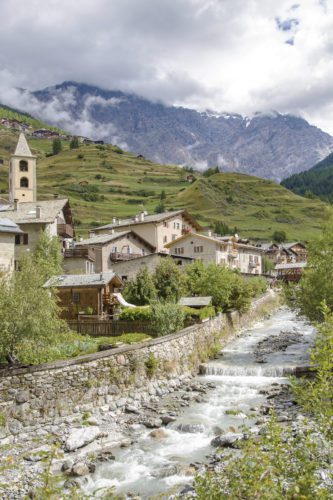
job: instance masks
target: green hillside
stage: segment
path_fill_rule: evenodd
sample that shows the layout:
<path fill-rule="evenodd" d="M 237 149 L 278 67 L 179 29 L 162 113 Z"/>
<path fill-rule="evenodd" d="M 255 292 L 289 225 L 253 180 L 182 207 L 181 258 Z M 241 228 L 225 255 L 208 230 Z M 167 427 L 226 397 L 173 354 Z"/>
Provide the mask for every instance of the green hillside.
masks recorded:
<path fill-rule="evenodd" d="M 38 199 L 48 199 L 56 193 L 70 198 L 79 232 L 86 233 L 88 228 L 110 222 L 113 216 L 123 217 L 133 215 L 144 209 L 151 214 L 160 202 L 161 191 L 166 195 L 165 205 L 169 209 L 186 208 L 197 217 L 201 225 L 208 226 L 217 221 L 223 221 L 232 228 L 236 226 L 242 236 L 249 236 L 262 239 L 269 239 L 275 230 L 285 230 L 289 239 L 308 239 L 319 231 L 321 222 L 326 206 L 323 202 L 300 197 L 273 182 L 242 174 L 220 173 L 207 178 L 195 173 L 197 180 L 191 185 L 186 180 L 187 172 L 178 166 L 159 165 L 110 145 L 81 145 L 79 149 L 69 150 L 69 141 L 62 141 L 63 151 L 55 156 L 47 156 L 52 150 L 52 141 L 28 138 L 31 149 L 38 157 Z M 0 156 L 4 161 L 4 165 L 0 167 L 0 196 L 4 196 L 8 189 L 8 162 L 10 153 L 14 150 L 18 134 L 0 127 Z"/>
<path fill-rule="evenodd" d="M 219 218 L 223 219 L 230 227 L 236 226 L 242 236 L 252 237 L 261 239 L 270 238 L 273 232 L 277 230 L 284 230 L 289 240 L 296 239 L 308 239 L 319 231 L 326 208 L 325 204 L 318 200 L 312 200 L 298 196 L 272 181 L 265 180 L 252 176 L 235 173 L 220 173 L 207 178 L 201 177 L 185 191 L 177 195 L 177 206 L 185 206 L 195 215 L 206 222 Z"/>
<path fill-rule="evenodd" d="M 310 169 L 310 170 L 295 174 L 281 182 L 281 184 L 294 192 L 298 194 L 310 196 L 312 194 L 317 196 L 332 203 L 333 201 L 333 152 L 330 155 Z"/>
<path fill-rule="evenodd" d="M 35 118 L 29 114 L 15 109 L 4 105 L 0 104 L 0 119 L 15 120 L 27 125 L 33 129 L 37 129 L 46 128 L 50 130 L 54 130 L 60 132 L 65 133 L 58 128 L 47 124 L 44 122 Z"/>

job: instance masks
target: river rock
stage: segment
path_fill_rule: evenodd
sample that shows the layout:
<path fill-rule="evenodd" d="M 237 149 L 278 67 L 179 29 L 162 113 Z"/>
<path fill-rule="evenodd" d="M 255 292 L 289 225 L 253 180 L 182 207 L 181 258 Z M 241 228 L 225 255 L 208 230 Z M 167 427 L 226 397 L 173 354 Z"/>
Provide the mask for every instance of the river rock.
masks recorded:
<path fill-rule="evenodd" d="M 142 421 L 142 423 L 145 427 L 150 428 L 158 428 L 162 425 L 162 421 L 160 418 L 152 419 L 154 418 L 150 419 L 149 419 Z"/>
<path fill-rule="evenodd" d="M 204 426 L 201 424 L 179 424 L 177 428 L 180 432 L 189 433 L 203 433 L 204 431 Z"/>
<path fill-rule="evenodd" d="M 69 459 L 68 459 L 64 461 L 61 467 L 61 471 L 63 472 L 70 471 L 72 469 L 73 465 L 73 460 Z"/>
<path fill-rule="evenodd" d="M 132 405 L 128 405 L 125 407 L 125 411 L 128 413 L 132 413 L 136 414 L 140 413 L 139 409 L 136 406 Z"/>
<path fill-rule="evenodd" d="M 88 475 L 90 471 L 89 468 L 89 467 L 86 463 L 82 462 L 77 462 L 79 463 L 74 464 L 71 470 L 72 475 L 77 477 L 84 476 Z"/>
<path fill-rule="evenodd" d="M 228 448 L 237 448 L 239 443 L 243 438 L 243 434 L 239 433 L 226 433 L 226 434 L 218 436 L 213 439 L 210 444 L 215 447 Z"/>
<path fill-rule="evenodd" d="M 97 462 L 107 462 L 113 460 L 115 460 L 115 457 L 110 447 L 105 447 L 107 448 L 104 448 L 97 454 L 96 459 Z"/>
<path fill-rule="evenodd" d="M 175 421 L 176 419 L 176 417 L 169 415 L 163 415 L 165 416 L 161 416 L 161 418 L 163 425 L 168 425 L 170 423 Z"/>
<path fill-rule="evenodd" d="M 166 431 L 162 428 L 157 428 L 159 429 L 155 429 L 149 433 L 149 435 L 151 438 L 158 439 L 165 439 L 169 435 L 167 431 Z"/>
<path fill-rule="evenodd" d="M 151 473 L 153 477 L 160 479 L 168 477 L 175 475 L 179 473 L 179 468 L 176 464 L 172 464 L 153 471 Z"/>
<path fill-rule="evenodd" d="M 90 443 L 100 436 L 101 432 L 99 427 L 95 426 L 80 428 L 71 430 L 69 437 L 65 440 L 65 450 L 69 452 L 74 451 L 79 448 L 81 448 L 86 445 Z"/>

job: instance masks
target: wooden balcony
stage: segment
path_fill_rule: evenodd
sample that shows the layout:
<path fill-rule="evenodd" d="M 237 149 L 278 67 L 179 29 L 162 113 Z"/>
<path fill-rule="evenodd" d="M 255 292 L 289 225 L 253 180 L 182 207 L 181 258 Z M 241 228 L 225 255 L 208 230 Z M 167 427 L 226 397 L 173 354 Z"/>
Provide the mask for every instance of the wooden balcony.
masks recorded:
<path fill-rule="evenodd" d="M 64 254 L 64 258 L 80 258 L 87 259 L 93 261 L 95 261 L 95 256 L 94 252 L 91 248 L 87 247 L 83 248 L 75 248 L 65 249 Z"/>
<path fill-rule="evenodd" d="M 142 254 L 132 253 L 122 253 L 114 252 L 116 253 L 111 253 L 110 256 L 111 261 L 115 262 L 120 261 L 126 261 L 134 259 L 143 256 Z"/>
<path fill-rule="evenodd" d="M 58 224 L 57 227 L 57 231 L 58 235 L 67 238 L 73 238 L 74 236 L 74 228 L 72 225 L 68 224 Z"/>

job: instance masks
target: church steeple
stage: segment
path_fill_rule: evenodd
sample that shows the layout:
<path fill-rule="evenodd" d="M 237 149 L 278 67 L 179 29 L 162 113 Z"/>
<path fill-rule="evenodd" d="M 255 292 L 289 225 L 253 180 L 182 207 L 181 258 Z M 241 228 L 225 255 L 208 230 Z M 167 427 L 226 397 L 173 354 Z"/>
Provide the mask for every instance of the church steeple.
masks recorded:
<path fill-rule="evenodd" d="M 12 203 L 16 199 L 20 202 L 36 202 L 37 189 L 36 182 L 36 156 L 32 155 L 31 151 L 24 134 L 20 132 L 20 134 L 15 151 L 10 160 L 9 179 L 9 198 Z"/>

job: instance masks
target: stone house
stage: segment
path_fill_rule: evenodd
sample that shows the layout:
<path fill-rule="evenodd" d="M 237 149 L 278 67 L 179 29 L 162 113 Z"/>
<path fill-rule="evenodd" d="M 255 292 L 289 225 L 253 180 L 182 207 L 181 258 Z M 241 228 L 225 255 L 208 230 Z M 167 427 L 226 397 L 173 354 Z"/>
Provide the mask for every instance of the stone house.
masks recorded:
<path fill-rule="evenodd" d="M 154 253 L 155 247 L 139 235 L 133 231 L 129 230 L 128 231 L 116 232 L 105 234 L 94 235 L 90 232 L 90 238 L 76 242 L 75 251 L 90 251 L 95 263 L 95 272 L 103 272 L 114 269 L 114 263 L 121 262 L 127 262 L 133 259 Z"/>
<path fill-rule="evenodd" d="M 112 294 L 122 287 L 123 283 L 119 276 L 113 272 L 100 273 L 76 275 L 67 275 L 55 276 L 49 279 L 44 285 L 45 288 L 55 287 L 58 291 L 58 295 L 62 309 L 61 317 L 64 319 L 77 319 L 80 313 L 89 313 L 89 316 L 106 317 L 112 312 Z"/>
<path fill-rule="evenodd" d="M 18 203 L 16 200 L 13 204 L 0 206 L 0 216 L 7 218 L 19 226 L 22 232 L 15 237 L 15 261 L 18 262 L 22 253 L 29 251 L 33 252 L 40 236 L 41 231 L 47 231 L 50 236 L 58 236 L 63 244 L 66 239 L 71 240 L 74 235 L 74 231 L 70 205 L 67 199 L 53 199 L 47 201 Z"/>
<path fill-rule="evenodd" d="M 169 257 L 173 259 L 175 263 L 183 269 L 188 265 L 195 261 L 190 257 L 169 254 L 164 252 L 158 252 L 147 255 L 139 257 L 126 261 L 120 262 L 122 261 L 114 262 L 112 265 L 112 269 L 120 276 L 123 281 L 126 281 L 135 278 L 140 269 L 142 269 L 145 265 L 150 273 L 154 273 L 155 270 L 161 259 Z"/>
<path fill-rule="evenodd" d="M 0 218 L 0 277 L 13 273 L 15 262 L 15 239 L 23 234 L 17 224 L 10 220 L 6 218 Z"/>
<path fill-rule="evenodd" d="M 179 256 L 185 256 L 190 257 L 196 260 L 200 260 L 206 264 L 212 263 L 218 265 L 223 265 L 231 269 L 238 269 L 241 273 L 248 274 L 262 274 L 262 257 L 263 251 L 259 248 L 244 242 L 237 237 L 222 237 L 192 233 L 188 233 L 166 245 L 172 254 Z"/>
<path fill-rule="evenodd" d="M 164 245 L 177 239 L 187 232 L 193 233 L 202 229 L 193 217 L 185 210 L 177 210 L 158 214 L 148 215 L 144 211 L 134 217 L 125 219 L 121 219 L 113 218 L 113 223 L 93 229 L 95 234 L 104 234 L 112 231 L 117 232 L 132 230 L 155 248 L 157 252 L 168 252 Z"/>

